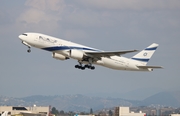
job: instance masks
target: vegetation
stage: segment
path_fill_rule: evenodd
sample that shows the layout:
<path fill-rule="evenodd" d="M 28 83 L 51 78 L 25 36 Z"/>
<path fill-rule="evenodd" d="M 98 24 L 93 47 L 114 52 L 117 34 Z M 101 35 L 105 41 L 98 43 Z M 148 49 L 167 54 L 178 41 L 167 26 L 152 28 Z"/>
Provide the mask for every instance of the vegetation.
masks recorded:
<path fill-rule="evenodd" d="M 64 110 L 58 111 L 54 106 L 51 110 L 51 114 L 54 114 L 56 116 L 73 116 L 77 114 L 82 115 L 87 115 L 91 114 L 92 116 L 93 112 L 93 109 L 91 108 L 89 113 L 83 112 L 76 113 L 72 111 L 66 112 L 62 111 Z"/>
<path fill-rule="evenodd" d="M 165 116 L 169 116 L 169 114 L 180 114 L 180 108 L 164 107 L 156 109 L 156 108 L 149 107 L 143 106 L 145 107 L 131 107 L 131 109 L 130 110 L 134 112 L 138 112 L 141 111 L 148 114 L 148 116 L 156 116 L 157 114 Z M 93 112 L 93 110 L 91 107 L 89 113 L 85 112 L 77 112 L 79 113 L 71 111 L 66 112 L 62 110 L 58 111 L 54 106 L 51 110 L 51 114 L 54 114 L 56 116 L 73 116 L 77 114 L 80 115 L 95 115 Z M 101 110 L 98 112 L 97 113 L 96 111 L 96 116 L 114 116 L 113 111 L 111 110 Z"/>
<path fill-rule="evenodd" d="M 51 111 L 51 114 L 57 115 L 56 116 L 60 114 L 58 110 L 54 107 L 53 107 Z"/>

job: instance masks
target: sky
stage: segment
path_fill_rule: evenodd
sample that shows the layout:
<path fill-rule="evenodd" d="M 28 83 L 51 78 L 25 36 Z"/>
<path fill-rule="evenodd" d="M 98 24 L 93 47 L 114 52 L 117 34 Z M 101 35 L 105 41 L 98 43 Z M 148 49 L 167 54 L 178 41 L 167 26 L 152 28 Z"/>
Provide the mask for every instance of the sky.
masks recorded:
<path fill-rule="evenodd" d="M 142 100 L 156 93 L 164 91 L 179 91 L 180 85 L 180 73 L 179 69 L 180 65 L 179 61 L 180 57 L 180 0 L 149 0 L 151 1 L 140 0 L 72 0 L 14 0 L 10 2 L 6 0 L 0 0 L 0 84 L 0 96 L 17 97 L 23 97 L 35 95 L 55 95 L 80 94 L 90 96 L 111 97 L 138 100 Z M 159 47 L 147 65 L 159 65 L 164 67 L 164 69 L 159 69 L 152 72 L 135 72 L 114 70 L 99 66 L 96 66 L 96 70 L 80 70 L 73 68 L 78 62 L 72 59 L 64 61 L 57 60 L 52 58 L 52 54 L 49 52 L 34 48 L 31 49 L 31 53 L 27 53 L 27 47 L 22 44 L 18 37 L 18 36 L 25 32 L 38 32 L 74 42 L 95 48 L 107 51 L 132 50 L 135 49 L 141 50 L 153 43 L 158 43 Z M 123 55 L 126 57 L 130 57 L 136 54 L 134 53 Z"/>

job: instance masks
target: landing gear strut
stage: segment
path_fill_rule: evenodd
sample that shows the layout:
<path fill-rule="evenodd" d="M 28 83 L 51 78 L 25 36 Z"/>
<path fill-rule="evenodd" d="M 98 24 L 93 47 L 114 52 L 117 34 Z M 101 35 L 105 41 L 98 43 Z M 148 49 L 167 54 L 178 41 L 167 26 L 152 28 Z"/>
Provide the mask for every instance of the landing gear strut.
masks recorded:
<path fill-rule="evenodd" d="M 22 42 L 23 44 L 28 47 L 28 48 L 27 52 L 30 53 L 31 51 L 31 46 L 27 43 L 23 41 Z"/>

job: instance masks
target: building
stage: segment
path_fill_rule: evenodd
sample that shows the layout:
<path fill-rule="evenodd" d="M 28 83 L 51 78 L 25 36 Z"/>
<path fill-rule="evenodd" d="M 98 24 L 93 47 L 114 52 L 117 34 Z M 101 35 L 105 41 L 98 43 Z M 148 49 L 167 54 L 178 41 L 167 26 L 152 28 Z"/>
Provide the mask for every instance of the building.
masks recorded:
<path fill-rule="evenodd" d="M 180 114 L 170 114 L 170 116 L 180 116 Z"/>
<path fill-rule="evenodd" d="M 21 107 L 17 106 L 19 107 L 11 106 L 0 106 L 0 113 L 1 115 L 4 111 L 8 111 L 8 116 L 12 115 L 15 116 L 31 116 L 29 115 L 33 116 L 31 115 L 42 116 L 48 116 L 50 112 L 50 110 L 49 106 L 47 107 L 38 107 L 35 105 L 31 107 Z"/>
<path fill-rule="evenodd" d="M 129 107 L 115 107 L 115 113 L 114 111 L 115 115 L 113 116 L 146 116 L 146 114 L 141 112 L 141 111 L 138 113 L 130 112 Z"/>
<path fill-rule="evenodd" d="M 94 115 L 90 115 L 92 114 L 88 115 L 80 115 L 77 114 L 73 116 L 96 116 Z"/>

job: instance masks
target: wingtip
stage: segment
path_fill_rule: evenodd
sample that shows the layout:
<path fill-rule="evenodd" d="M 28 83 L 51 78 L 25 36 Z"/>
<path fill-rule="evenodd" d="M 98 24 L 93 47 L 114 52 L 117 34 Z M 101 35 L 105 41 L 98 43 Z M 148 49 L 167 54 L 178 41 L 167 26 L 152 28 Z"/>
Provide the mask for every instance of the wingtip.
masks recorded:
<path fill-rule="evenodd" d="M 134 52 L 138 52 L 140 50 L 134 50 Z"/>

